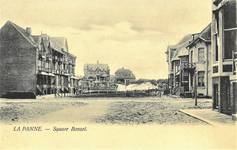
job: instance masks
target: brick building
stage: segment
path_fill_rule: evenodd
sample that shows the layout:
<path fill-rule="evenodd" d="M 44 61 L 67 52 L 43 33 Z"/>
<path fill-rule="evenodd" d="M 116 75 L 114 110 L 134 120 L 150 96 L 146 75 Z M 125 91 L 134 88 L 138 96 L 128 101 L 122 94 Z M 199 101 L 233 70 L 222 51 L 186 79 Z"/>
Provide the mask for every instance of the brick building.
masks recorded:
<path fill-rule="evenodd" d="M 228 114 L 232 114 L 234 118 L 236 118 L 237 106 L 237 77 L 236 72 L 237 50 L 237 11 L 236 13 L 237 4 L 236 0 L 213 0 L 212 3 L 212 59 L 213 63 L 212 68 L 213 72 L 212 81 L 213 87 L 212 85 L 213 91 L 213 109 L 215 109 L 222 113 Z"/>
<path fill-rule="evenodd" d="M 19 98 L 17 97 L 30 98 L 34 98 L 38 95 L 68 93 L 75 93 L 77 86 L 78 79 L 75 76 L 75 71 L 76 57 L 69 53 L 67 42 L 66 38 L 60 37 L 51 37 L 45 34 L 37 35 L 31 35 L 31 28 L 24 29 L 21 27 L 9 21 L 0 29 L 0 96 L 2 97 Z"/>

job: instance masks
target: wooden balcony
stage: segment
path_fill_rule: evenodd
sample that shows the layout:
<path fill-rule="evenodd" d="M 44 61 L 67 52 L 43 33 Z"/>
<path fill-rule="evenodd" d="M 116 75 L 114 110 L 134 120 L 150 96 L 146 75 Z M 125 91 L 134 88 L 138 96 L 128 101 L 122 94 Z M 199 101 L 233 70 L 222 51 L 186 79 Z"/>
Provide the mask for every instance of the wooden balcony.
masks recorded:
<path fill-rule="evenodd" d="M 52 73 L 52 68 L 46 68 L 42 66 L 38 66 L 38 71 L 43 72 L 41 71 Z"/>
<path fill-rule="evenodd" d="M 190 63 L 186 62 L 188 63 L 182 63 L 181 66 L 182 71 L 183 70 L 187 70 L 191 72 L 192 72 L 196 69 L 196 65 L 194 63 Z"/>
<path fill-rule="evenodd" d="M 46 54 L 46 60 L 48 61 L 52 61 L 52 55 L 50 54 Z"/>
<path fill-rule="evenodd" d="M 46 52 L 40 51 L 39 51 L 38 55 L 39 59 L 46 59 Z"/>

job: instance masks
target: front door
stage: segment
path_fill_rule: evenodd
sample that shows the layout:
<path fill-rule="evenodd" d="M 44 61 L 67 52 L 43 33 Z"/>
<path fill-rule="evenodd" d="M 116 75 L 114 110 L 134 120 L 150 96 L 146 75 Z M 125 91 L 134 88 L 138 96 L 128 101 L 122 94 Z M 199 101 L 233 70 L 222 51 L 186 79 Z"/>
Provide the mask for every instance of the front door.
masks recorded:
<path fill-rule="evenodd" d="M 214 97 L 213 101 L 214 99 L 213 104 L 213 109 L 218 109 L 219 107 L 219 95 L 218 84 L 214 84 L 213 87 L 213 91 L 214 89 L 213 94 L 213 99 Z"/>

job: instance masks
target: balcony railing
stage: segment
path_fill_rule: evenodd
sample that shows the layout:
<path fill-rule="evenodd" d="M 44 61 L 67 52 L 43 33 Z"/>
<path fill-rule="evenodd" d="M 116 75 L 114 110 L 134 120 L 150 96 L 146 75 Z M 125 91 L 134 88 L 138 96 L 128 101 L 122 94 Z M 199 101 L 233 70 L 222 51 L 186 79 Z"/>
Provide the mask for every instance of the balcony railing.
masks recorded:
<path fill-rule="evenodd" d="M 46 59 L 46 52 L 40 51 L 39 52 L 39 59 Z"/>
<path fill-rule="evenodd" d="M 197 66 L 193 63 L 187 63 L 189 62 L 185 63 L 182 63 L 181 68 L 182 69 L 194 70 L 196 67 Z"/>
<path fill-rule="evenodd" d="M 46 54 L 46 60 L 51 61 L 52 61 L 52 55 L 50 54 Z"/>
<path fill-rule="evenodd" d="M 43 71 L 52 73 L 50 72 L 52 72 L 52 68 L 46 68 L 42 66 L 38 66 L 38 71 Z"/>

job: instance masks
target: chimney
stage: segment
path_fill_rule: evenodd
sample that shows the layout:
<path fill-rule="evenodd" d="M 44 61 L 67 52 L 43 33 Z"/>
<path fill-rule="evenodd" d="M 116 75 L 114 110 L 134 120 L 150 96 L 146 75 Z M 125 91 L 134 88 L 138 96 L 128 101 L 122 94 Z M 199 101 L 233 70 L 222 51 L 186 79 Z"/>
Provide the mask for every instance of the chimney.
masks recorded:
<path fill-rule="evenodd" d="M 26 33 L 29 35 L 31 35 L 31 28 L 30 27 L 26 27 Z"/>

